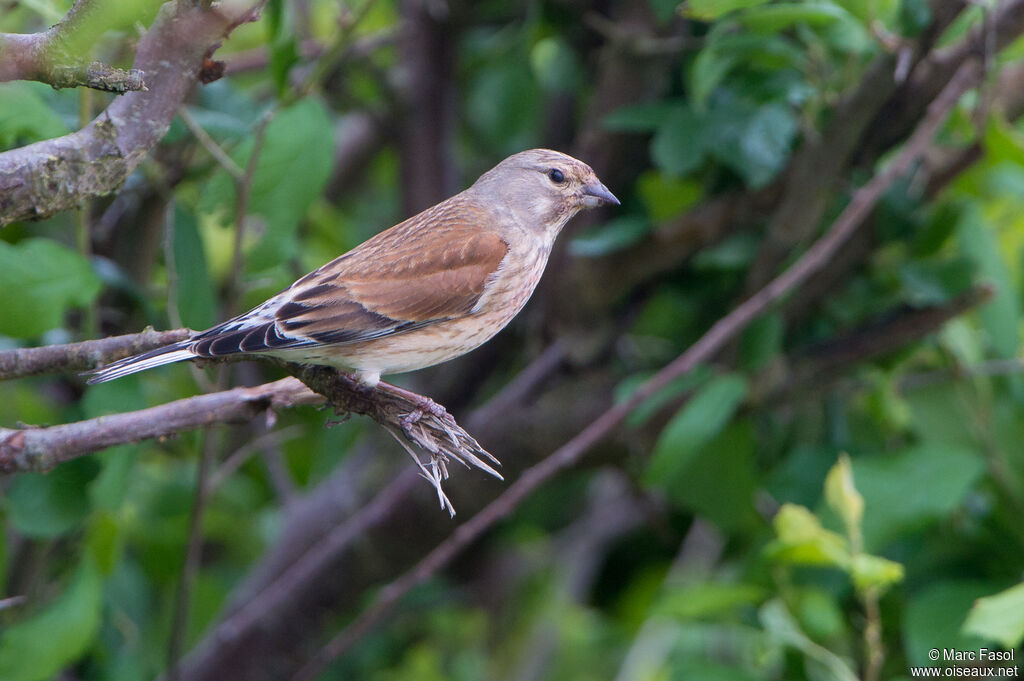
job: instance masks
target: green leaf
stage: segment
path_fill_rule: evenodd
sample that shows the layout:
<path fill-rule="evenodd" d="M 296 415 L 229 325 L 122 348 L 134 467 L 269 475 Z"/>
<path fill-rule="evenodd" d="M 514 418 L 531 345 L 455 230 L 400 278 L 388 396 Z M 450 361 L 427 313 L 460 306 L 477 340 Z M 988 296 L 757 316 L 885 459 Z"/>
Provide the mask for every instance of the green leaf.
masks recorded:
<path fill-rule="evenodd" d="M 693 257 L 693 266 L 695 270 L 700 271 L 718 270 L 735 272 L 746 269 L 756 256 L 760 242 L 755 235 L 747 233 L 740 233 L 727 238 L 714 245 L 702 249 Z"/>
<path fill-rule="evenodd" d="M 946 260 L 909 261 L 900 265 L 898 273 L 905 297 L 911 304 L 921 306 L 943 304 L 964 291 L 971 285 L 975 267 L 967 258 L 954 258 Z"/>
<path fill-rule="evenodd" d="M 829 462 L 834 461 L 839 453 L 834 447 L 812 447 L 808 445 L 797 445 L 787 454 L 771 473 L 767 480 L 767 488 L 770 494 L 781 502 L 791 502 L 811 507 L 817 503 L 821 496 L 821 482 L 830 468 Z"/>
<path fill-rule="evenodd" d="M 858 489 L 864 498 L 866 513 L 863 524 L 865 549 L 875 553 L 888 542 L 909 531 L 916 530 L 947 515 L 960 505 L 968 492 L 983 474 L 985 469 L 983 457 L 971 450 L 939 443 L 926 443 L 897 454 L 858 458 L 852 462 Z"/>
<path fill-rule="evenodd" d="M 743 420 L 728 426 L 693 455 L 687 463 L 673 472 L 672 477 L 663 482 L 671 501 L 706 518 L 722 529 L 742 531 L 761 527 L 761 522 L 754 505 L 758 485 L 755 475 L 755 432 L 749 421 Z"/>
<path fill-rule="evenodd" d="M 741 606 L 756 604 L 764 600 L 768 593 L 762 588 L 753 584 L 710 582 L 704 582 L 697 584 L 690 584 L 671 590 L 657 601 L 656 609 L 658 613 L 683 619 L 712 618 L 729 613 Z"/>
<path fill-rule="evenodd" d="M 840 607 L 836 596 L 823 588 L 812 586 L 807 586 L 799 589 L 794 607 L 796 615 L 802 628 L 815 640 L 828 640 L 843 636 L 847 628 L 847 617 Z"/>
<path fill-rule="evenodd" d="M 960 216 L 960 209 L 954 204 L 946 202 L 937 206 L 919 230 L 914 233 L 911 241 L 914 256 L 921 257 L 931 255 L 940 249 L 956 231 Z"/>
<path fill-rule="evenodd" d="M 705 365 L 700 365 L 683 377 L 674 380 L 635 407 L 628 417 L 626 422 L 629 427 L 633 428 L 641 426 L 660 410 L 709 379 L 711 370 Z M 628 398 L 651 377 L 651 373 L 638 373 L 630 376 L 623 380 L 615 389 L 615 402 L 621 402 Z"/>
<path fill-rule="evenodd" d="M 761 681 L 764 677 L 741 667 L 737 667 L 735 662 L 724 663 L 692 658 L 679 659 L 673 658 L 668 669 L 669 676 L 667 681 L 689 681 L 696 679 L 703 681 Z M 661 679 L 666 677 L 659 675 L 652 678 Z"/>
<path fill-rule="evenodd" d="M 983 139 L 986 163 L 997 164 L 1004 161 L 1008 161 L 1019 166 L 1024 164 L 1024 136 L 1007 121 L 1004 114 L 1000 112 L 995 112 L 988 117 Z"/>
<path fill-rule="evenodd" d="M 884 558 L 862 553 L 854 556 L 849 569 L 852 580 L 859 592 L 868 589 L 884 589 L 903 580 L 904 574 L 904 569 L 902 565 Z"/>
<path fill-rule="evenodd" d="M 961 627 L 969 610 L 976 599 L 992 591 L 994 587 L 985 581 L 942 581 L 927 585 L 910 596 L 903 619 L 903 640 L 904 652 L 911 665 L 929 665 L 935 663 L 928 658 L 927 652 L 932 648 L 943 649 L 971 650 L 979 648 L 984 641 L 962 634 Z"/>
<path fill-rule="evenodd" d="M 594 228 L 574 238 L 569 245 L 569 253 L 576 257 L 601 257 L 624 249 L 643 239 L 651 230 L 651 225 L 647 220 L 636 216 L 626 216 L 615 218 Z"/>
<path fill-rule="evenodd" d="M 747 394 L 748 388 L 746 381 L 741 376 L 730 374 L 714 378 L 699 390 L 670 421 L 660 435 L 646 475 L 648 483 L 657 484 L 670 479 L 681 469 L 696 457 L 702 447 L 718 434 L 729 422 Z"/>
<path fill-rule="evenodd" d="M 29 537 L 45 538 L 58 536 L 80 525 L 89 514 L 88 484 L 99 472 L 99 464 L 91 458 L 78 458 L 62 464 L 49 473 L 28 473 L 19 475 L 13 482 L 7 494 L 8 519 L 18 532 Z"/>
<path fill-rule="evenodd" d="M 987 224 L 977 204 L 973 204 L 963 212 L 958 230 L 960 246 L 966 256 L 974 262 L 983 278 L 995 285 L 996 294 L 992 301 L 982 307 L 979 313 L 985 330 L 996 354 L 1001 358 L 1009 359 L 1016 356 L 1019 343 L 1018 322 L 1021 306 L 1009 269 L 991 225 Z"/>
<path fill-rule="evenodd" d="M 0 87 L 0 149 L 10 148 L 63 135 L 70 131 L 61 119 L 43 99 L 41 94 L 50 88 L 40 83 L 2 83 Z"/>
<path fill-rule="evenodd" d="M 173 247 L 174 267 L 177 279 L 177 308 L 183 325 L 193 329 L 205 329 L 214 324 L 216 303 L 214 296 L 215 287 L 212 282 L 203 243 L 200 237 L 195 216 L 178 202 L 174 208 Z"/>
<path fill-rule="evenodd" d="M 785 333 L 785 323 L 781 313 L 774 312 L 763 314 L 753 321 L 741 336 L 740 349 L 740 357 L 743 368 L 748 371 L 756 371 L 762 369 L 769 361 L 780 353 Z"/>
<path fill-rule="evenodd" d="M 625 106 L 617 109 L 605 116 L 602 122 L 606 129 L 619 132 L 652 132 L 664 124 L 674 110 L 680 106 L 678 102 L 658 101 Z"/>
<path fill-rule="evenodd" d="M 1012 649 L 1018 646 L 1024 638 L 1024 584 L 1019 584 L 1002 592 L 978 599 L 971 609 L 963 626 L 963 632 L 989 640 L 995 641 L 1007 649 Z"/>
<path fill-rule="evenodd" d="M 100 625 L 102 584 L 99 572 L 91 556 L 85 554 L 74 577 L 62 595 L 45 609 L 20 622 L 7 627 L 0 636 L 0 677 L 6 681 L 42 681 L 53 678 L 66 666 L 80 657 L 88 648 L 96 636 Z"/>
<path fill-rule="evenodd" d="M 129 490 L 130 480 L 139 452 L 139 445 L 123 445 L 109 448 L 93 457 L 102 461 L 102 470 L 89 486 L 88 495 L 92 508 L 113 511 L 117 511 L 123 503 Z"/>
<path fill-rule="evenodd" d="M 742 158 L 738 164 L 734 163 L 732 167 L 743 176 L 749 186 L 756 189 L 768 184 L 785 164 L 789 157 L 792 144 L 798 128 L 796 117 L 786 106 L 779 104 L 770 104 L 759 108 L 743 133 L 740 143 Z"/>
<path fill-rule="evenodd" d="M 924 31 L 932 22 L 933 16 L 928 0 L 903 0 L 899 4 L 899 25 L 900 33 L 907 37 L 915 37 Z"/>
<path fill-rule="evenodd" d="M 823 26 L 850 16 L 846 11 L 837 6 L 829 4 L 789 3 L 781 2 L 746 10 L 736 15 L 739 21 L 752 30 L 768 33 L 776 33 L 801 22 L 810 26 Z"/>
<path fill-rule="evenodd" d="M 759 618 L 765 630 L 771 638 L 781 644 L 798 650 L 808 658 L 827 670 L 825 674 L 810 675 L 810 678 L 826 678 L 835 681 L 857 681 L 857 676 L 846 662 L 834 653 L 811 640 L 801 629 L 797 621 L 789 612 L 781 599 L 777 598 L 766 603 L 759 611 Z"/>
<path fill-rule="evenodd" d="M 280 97 L 287 92 L 289 84 L 288 77 L 290 70 L 299 60 L 299 55 L 297 42 L 294 36 L 287 36 L 270 43 L 270 57 L 268 69 Z"/>
<path fill-rule="evenodd" d="M 687 0 L 683 6 L 683 14 L 690 18 L 705 21 L 712 21 L 732 11 L 765 4 L 769 0 Z"/>
<path fill-rule="evenodd" d="M 705 156 L 705 152 L 703 117 L 697 114 L 687 107 L 680 106 L 674 109 L 655 134 L 651 143 L 651 156 L 657 166 L 667 174 L 677 176 L 684 175 L 697 168 Z"/>
<path fill-rule="evenodd" d="M 971 423 L 963 417 L 964 413 L 963 395 L 953 386 L 946 383 L 932 386 L 926 386 L 907 392 L 904 397 L 910 409 L 912 429 L 916 436 L 924 443 L 933 443 L 938 446 L 959 447 L 968 450 L 975 446 L 976 436 Z M 955 350 L 961 350 L 967 355 L 961 356 L 969 361 L 974 359 L 977 330 L 958 325 L 953 327 Z M 958 330 L 963 338 L 958 340 L 955 336 Z M 973 343 L 965 347 L 959 347 L 964 343 Z"/>
<path fill-rule="evenodd" d="M 777 538 L 766 547 L 766 553 L 774 560 L 790 564 L 828 566 L 845 568 L 850 563 L 850 555 L 846 540 L 840 535 L 824 528 L 818 518 L 807 508 L 794 504 L 783 504 L 773 520 L 773 524 Z"/>
<path fill-rule="evenodd" d="M 700 116 L 691 112 L 687 115 L 693 120 L 681 120 L 676 123 L 685 133 L 686 146 L 679 140 L 675 145 L 689 155 L 681 157 L 686 161 L 697 151 L 710 154 L 733 170 L 752 187 L 762 186 L 771 180 L 788 159 L 797 128 L 796 118 L 786 105 L 775 103 L 761 105 L 730 90 L 721 89 L 708 109 Z M 684 135 L 679 130 L 675 135 Z"/>
<path fill-rule="evenodd" d="M 13 244 L 0 242 L 0 311 L 0 334 L 21 338 L 32 338 L 61 325 L 69 308 L 89 305 L 100 292 L 101 284 L 88 261 L 78 253 L 50 239 L 32 238 Z"/>
<path fill-rule="evenodd" d="M 718 86 L 737 63 L 740 57 L 734 50 L 721 49 L 716 43 L 712 42 L 700 51 L 695 59 L 689 72 L 689 79 L 690 95 L 694 105 L 698 111 L 704 111 L 707 102 Z"/>
<path fill-rule="evenodd" d="M 703 198 L 703 189 L 698 181 L 670 176 L 652 169 L 641 174 L 635 185 L 640 198 L 651 220 L 656 223 L 661 223 L 679 216 Z"/>
<path fill-rule="evenodd" d="M 530 53 L 530 61 L 534 76 L 545 91 L 557 93 L 562 92 L 574 92 L 582 81 L 582 71 L 574 51 L 564 39 L 557 37 L 548 37 L 540 40 L 534 45 Z"/>
<path fill-rule="evenodd" d="M 333 159 L 333 127 L 324 104 L 315 98 L 306 98 L 279 112 L 268 125 L 253 179 L 248 210 L 250 221 L 258 223 L 247 234 L 246 270 L 251 271 L 264 270 L 290 258 L 297 249 L 295 236 L 299 222 L 322 191 L 329 177 Z M 224 171 L 220 171 L 207 185 L 200 206 L 204 212 L 234 215 L 235 186 Z M 232 157 L 242 169 L 247 166 L 254 144 L 250 137 L 232 153 Z"/>
<path fill-rule="evenodd" d="M 837 462 L 828 473 L 825 480 L 825 500 L 832 509 L 837 512 L 842 519 L 850 536 L 860 532 L 860 528 L 864 512 L 864 500 L 855 487 L 852 468 L 848 455 L 842 453 Z"/>
<path fill-rule="evenodd" d="M 122 556 L 123 548 L 123 538 L 117 518 L 114 514 L 107 512 L 101 512 L 94 515 L 88 527 L 85 542 L 90 552 L 102 574 L 109 575 L 116 566 Z"/>

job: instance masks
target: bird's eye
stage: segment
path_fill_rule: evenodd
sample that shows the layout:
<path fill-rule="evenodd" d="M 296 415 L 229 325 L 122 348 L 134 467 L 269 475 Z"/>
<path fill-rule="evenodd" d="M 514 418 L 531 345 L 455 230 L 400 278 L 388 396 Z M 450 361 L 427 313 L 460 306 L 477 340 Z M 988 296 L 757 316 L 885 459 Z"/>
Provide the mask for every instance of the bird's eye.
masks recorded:
<path fill-rule="evenodd" d="M 549 179 L 556 184 L 562 184 L 565 180 L 564 174 L 558 169 L 551 169 L 548 174 Z"/>

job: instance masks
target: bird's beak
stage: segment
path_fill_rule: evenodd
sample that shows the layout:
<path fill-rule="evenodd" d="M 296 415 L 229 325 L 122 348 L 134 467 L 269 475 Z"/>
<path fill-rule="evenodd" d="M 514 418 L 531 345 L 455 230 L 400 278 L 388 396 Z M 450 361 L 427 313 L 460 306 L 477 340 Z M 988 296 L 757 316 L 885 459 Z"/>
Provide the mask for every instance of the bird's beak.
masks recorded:
<path fill-rule="evenodd" d="M 586 207 L 591 208 L 606 204 L 613 205 L 620 205 L 620 201 L 610 192 L 606 186 L 599 182 L 595 182 L 584 186 L 582 190 L 583 196 L 583 202 Z"/>

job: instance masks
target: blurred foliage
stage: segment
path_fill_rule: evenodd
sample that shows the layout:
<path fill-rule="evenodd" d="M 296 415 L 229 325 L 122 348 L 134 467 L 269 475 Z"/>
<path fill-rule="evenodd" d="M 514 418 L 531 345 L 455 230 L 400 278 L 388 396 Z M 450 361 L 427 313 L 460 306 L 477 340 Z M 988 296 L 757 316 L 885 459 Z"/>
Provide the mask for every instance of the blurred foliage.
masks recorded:
<path fill-rule="evenodd" d="M 370 635 L 323 677 L 475 681 L 481 679 L 789 681 L 864 678 L 865 622 L 880 627 L 884 678 L 901 679 L 934 648 L 1016 647 L 1024 638 L 1024 383 L 1019 362 L 1024 288 L 1024 127 L 995 107 L 977 116 L 968 96 L 941 134 L 951 149 L 979 145 L 980 157 L 938 194 L 926 194 L 911 177 L 892 186 L 873 217 L 870 252 L 807 312 L 790 316 L 784 306 L 764 314 L 720 360 L 667 387 L 628 418 L 629 455 L 611 465 L 658 516 L 616 539 L 581 567 L 567 550 L 572 519 L 586 512 L 594 474 L 556 482 L 525 504 L 489 544 L 463 560 L 475 566 L 515 554 L 513 576 L 490 585 L 501 607 L 440 577 L 414 593 L 388 627 Z M 314 40 L 335 58 L 349 43 L 332 42 L 361 4 L 311 0 L 303 3 L 270 2 L 261 22 L 238 29 L 217 58 L 265 50 L 263 65 L 201 88 L 188 102 L 188 114 L 232 160 L 234 171 L 215 162 L 180 119 L 118 196 L 43 222 L 15 224 L 0 233 L 0 349 L 31 346 L 181 324 L 201 328 L 223 317 L 225 300 L 252 305 L 402 217 L 400 142 L 390 131 L 349 186 L 330 188 L 336 141 L 357 111 L 411 115 L 396 104 L 401 44 L 395 40 L 323 69 L 302 44 Z M 918 36 L 933 20 L 926 0 L 690 0 L 636 2 L 661 30 L 681 32 L 657 97 L 617 108 L 598 119 L 599 134 L 629 136 L 642 159 L 612 189 L 624 203 L 602 223 L 564 236 L 573 265 L 623 256 L 665 237 L 676 220 L 715 196 L 770 189 L 802 143 L 820 138 L 839 102 L 892 40 Z M 82 681 L 152 679 L 164 670 L 177 586 L 188 540 L 198 452 L 237 453 L 266 429 L 255 424 L 124 446 L 0 483 L 0 598 L 24 594 L 28 602 L 0 609 L 0 681 L 42 681 L 70 666 Z M 455 125 L 450 160 L 466 182 L 509 153 L 550 142 L 557 124 L 578 130 L 596 91 L 602 39 L 589 4 L 540 0 L 521 4 L 482 2 L 459 7 L 460 27 L 451 44 Z M 280 414 L 273 448 L 282 469 L 253 457 L 211 491 L 202 524 L 205 557 L 191 593 L 186 645 L 198 642 L 246 573 L 278 537 L 284 514 L 280 476 L 301 492 L 314 488 L 376 430 L 359 420 L 324 429 L 322 412 L 300 408 Z M 608 315 L 623 332 L 603 360 L 621 399 L 695 340 L 742 295 L 769 216 L 763 215 L 649 281 L 623 292 Z M 177 364 L 86 390 L 76 376 L 30 378 L 2 384 L 0 424 L 54 424 L 160 404 L 211 386 L 210 374 Z M 763 386 L 814 346 L 897 311 L 944 305 L 979 281 L 994 287 L 989 303 L 881 358 L 857 362 L 794 395 L 764 397 Z M 65 134 L 106 104 L 105 95 L 51 89 L 36 83 L 0 83 L 0 150 Z M 116 48 L 153 14 L 153 3 L 136 2 L 91 27 L 85 51 L 126 66 L 131 54 Z M 67 0 L 6 2 L 0 31 L 35 32 L 64 16 Z M 346 33 L 345 42 L 387 35 L 404 21 L 399 2 L 380 0 Z M 524 323 L 511 331 L 524 352 L 501 366 L 489 385 L 506 384 L 549 332 Z M 251 178 L 240 282 L 233 271 L 239 172 Z M 721 540 L 702 569 L 690 568 L 684 536 L 704 527 Z M 948 45 L 985 20 L 979 2 L 941 38 Z M 873 168 L 861 168 L 844 182 L 828 214 L 833 215 Z M 993 68 L 1011 68 L 1021 59 L 1021 43 L 994 57 Z M 118 210 L 138 211 L 138 228 L 110 227 Z M 593 576 L 581 591 L 568 588 L 576 570 Z M 170 196 L 156 217 L 138 207 Z"/>

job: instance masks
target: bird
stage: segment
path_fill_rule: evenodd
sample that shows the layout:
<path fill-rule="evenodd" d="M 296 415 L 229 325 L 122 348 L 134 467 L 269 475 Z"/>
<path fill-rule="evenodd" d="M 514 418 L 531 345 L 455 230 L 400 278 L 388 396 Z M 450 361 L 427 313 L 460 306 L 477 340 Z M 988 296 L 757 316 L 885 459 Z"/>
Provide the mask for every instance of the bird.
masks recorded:
<path fill-rule="evenodd" d="M 519 313 L 537 286 L 559 233 L 570 219 L 583 209 L 620 203 L 588 165 L 564 153 L 547 149 L 530 149 L 505 158 L 465 190 L 380 233 L 294 282 L 291 286 L 248 311 L 186 339 L 94 369 L 86 382 L 93 385 L 166 364 L 195 359 L 212 359 L 232 355 L 268 356 L 301 364 L 322 365 L 351 372 L 361 386 L 372 390 L 384 375 L 404 373 L 439 364 L 469 352 L 496 335 Z"/>

